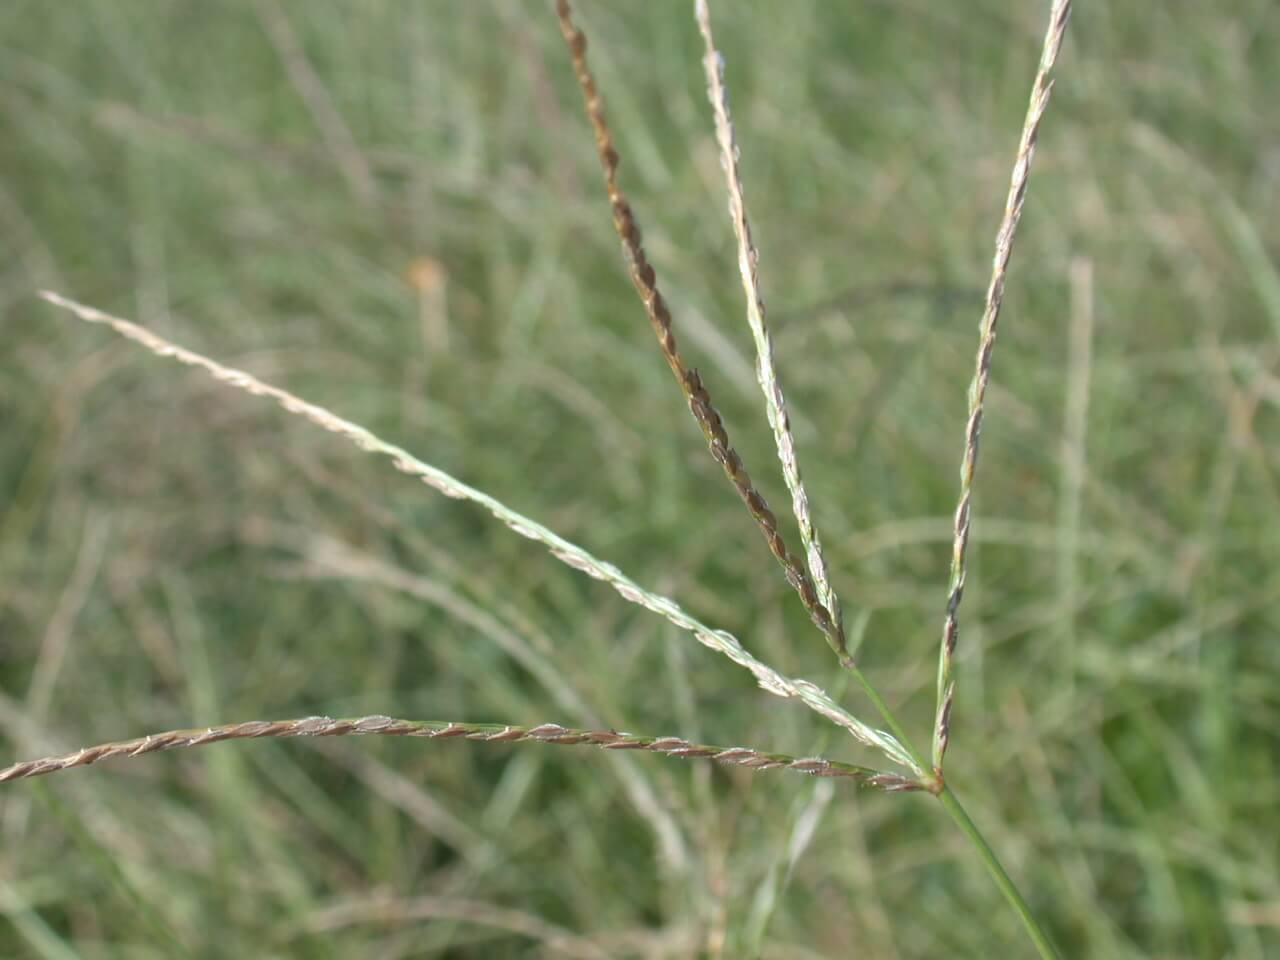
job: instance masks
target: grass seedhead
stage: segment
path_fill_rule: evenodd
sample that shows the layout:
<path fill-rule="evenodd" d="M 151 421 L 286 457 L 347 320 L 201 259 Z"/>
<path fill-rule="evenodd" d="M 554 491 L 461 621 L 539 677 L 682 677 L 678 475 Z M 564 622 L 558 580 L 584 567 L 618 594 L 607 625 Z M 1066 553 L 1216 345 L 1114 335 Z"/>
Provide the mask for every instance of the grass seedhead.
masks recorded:
<path fill-rule="evenodd" d="M 157 355 L 203 371 L 224 385 L 261 397 L 372 454 L 449 497 L 479 505 L 509 529 L 540 544 L 562 562 L 612 586 L 620 596 L 655 613 L 749 671 L 765 692 L 799 701 L 902 769 L 891 772 L 819 757 L 802 757 L 739 746 L 715 746 L 677 737 L 651 737 L 605 729 L 403 720 L 375 714 L 346 720 L 323 717 L 235 723 L 166 732 L 18 763 L 0 770 L 0 782 L 32 778 L 112 759 L 208 745 L 226 740 L 373 735 L 495 743 L 535 743 L 654 753 L 670 757 L 708 760 L 753 770 L 785 770 L 820 778 L 845 779 L 887 792 L 932 793 L 970 842 L 1043 958 L 1057 956 L 1018 890 L 942 775 L 955 703 L 954 663 L 966 576 L 978 450 L 999 317 L 1014 239 L 1025 201 L 1031 165 L 1071 7 L 1071 0 L 1054 0 L 1017 151 L 982 316 L 974 376 L 969 389 L 958 502 L 954 517 L 950 578 L 938 671 L 931 763 L 915 747 L 890 708 L 850 653 L 841 606 L 804 484 L 786 400 L 777 373 L 726 86 L 723 60 L 715 43 L 708 0 L 694 0 L 694 14 L 704 45 L 703 63 L 716 140 L 724 172 L 730 220 L 756 358 L 756 374 L 803 547 L 803 557 L 790 551 L 776 517 L 751 477 L 702 376 L 681 356 L 671 310 L 645 250 L 637 215 L 619 183 L 620 158 L 587 57 L 587 38 L 575 23 L 569 0 L 555 0 L 554 9 L 591 126 L 613 224 L 628 272 L 662 354 L 708 446 L 809 615 L 848 673 L 883 719 L 888 732 L 863 722 L 811 681 L 786 676 L 751 653 L 734 635 L 701 622 L 667 597 L 644 588 L 614 566 L 511 507 L 347 419 L 258 378 L 165 339 L 139 325 L 50 292 L 42 297 L 87 322 L 100 324 Z M 317 82 L 290 27 L 271 3 L 260 8 L 278 49 L 304 96 Z M 339 156 L 358 156 L 350 131 L 338 126 L 332 105 L 313 91 L 308 100 Z M 373 189 L 367 169 L 352 164 L 345 168 L 358 196 L 368 201 Z M 868 614 L 853 620 L 855 645 L 859 645 Z M 585 728 L 604 724 L 588 714 L 577 719 Z"/>
<path fill-rule="evenodd" d="M 955 693 L 953 666 L 959 631 L 959 615 L 967 574 L 967 558 L 970 535 L 973 488 L 985 402 L 1009 262 L 1026 195 L 1040 125 L 1052 90 L 1051 74 L 1061 48 L 1071 9 L 1071 0 L 1054 0 L 1015 160 L 1003 217 L 997 235 L 993 267 L 981 321 L 974 377 L 968 391 L 968 409 L 960 474 L 960 494 L 955 512 L 951 571 L 939 661 L 932 763 L 936 777 L 941 781 L 945 756 L 950 739 Z"/>
<path fill-rule="evenodd" d="M 762 494 L 755 487 L 742 459 L 730 442 L 726 428 L 699 373 L 686 365 L 678 350 L 671 312 L 658 286 L 656 272 L 644 250 L 641 231 L 632 208 L 617 180 L 620 158 L 606 119 L 603 101 L 586 59 L 587 41 L 582 31 L 575 25 L 568 0 L 557 0 L 556 11 L 562 34 L 570 52 L 574 73 L 583 95 L 586 112 L 593 131 L 614 227 L 620 240 L 630 277 L 643 305 L 662 352 L 715 459 L 719 463 L 763 535 L 770 550 L 813 621 L 837 653 L 843 656 L 847 649 L 842 627 L 828 610 L 799 558 L 790 552 L 778 527 L 777 520 Z"/>
<path fill-rule="evenodd" d="M 314 717 L 274 721 L 247 721 L 196 729 L 173 730 L 127 741 L 108 742 L 61 755 L 16 763 L 0 770 L 0 783 L 37 777 L 113 759 L 137 757 L 151 753 L 204 746 L 229 740 L 250 739 L 276 739 L 375 735 L 433 739 L 463 739 L 473 742 L 503 744 L 529 742 L 557 745 L 590 745 L 606 750 L 634 750 L 687 759 L 703 759 L 754 770 L 784 770 L 816 777 L 853 779 L 871 787 L 894 793 L 917 788 L 910 779 L 820 757 L 803 758 L 740 747 L 726 747 L 692 743 L 679 737 L 648 737 L 611 730 L 581 730 L 550 723 L 532 727 L 440 721 L 412 721 L 374 715 L 349 719 Z"/>

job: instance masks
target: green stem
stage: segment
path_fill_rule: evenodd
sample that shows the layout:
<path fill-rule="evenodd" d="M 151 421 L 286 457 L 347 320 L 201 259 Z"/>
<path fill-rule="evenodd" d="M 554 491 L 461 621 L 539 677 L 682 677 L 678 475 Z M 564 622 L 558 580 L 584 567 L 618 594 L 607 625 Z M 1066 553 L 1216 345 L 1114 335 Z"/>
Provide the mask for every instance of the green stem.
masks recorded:
<path fill-rule="evenodd" d="M 981 858 L 1000 891 L 1018 916 L 1042 960 L 1060 960 L 1060 956 L 1035 918 L 1026 902 L 976 825 L 969 816 L 950 787 L 940 782 L 931 772 L 928 764 L 907 735 L 891 710 L 853 661 L 845 658 L 841 663 L 855 678 L 891 731 L 919 768 L 921 786 L 935 794 L 947 812 L 968 839 Z"/>
<path fill-rule="evenodd" d="M 909 755 L 916 765 L 921 785 L 932 791 L 935 781 L 930 772 L 930 766 L 923 756 L 915 747 L 891 710 L 852 659 L 842 659 L 842 664 L 855 678 L 892 733 Z"/>
<path fill-rule="evenodd" d="M 944 786 L 938 796 L 940 802 L 979 854 L 996 884 L 1019 918 L 1043 960 L 1060 960 L 1060 956 L 1036 920 L 1026 902 L 977 827 L 958 800 L 950 787 Z"/>

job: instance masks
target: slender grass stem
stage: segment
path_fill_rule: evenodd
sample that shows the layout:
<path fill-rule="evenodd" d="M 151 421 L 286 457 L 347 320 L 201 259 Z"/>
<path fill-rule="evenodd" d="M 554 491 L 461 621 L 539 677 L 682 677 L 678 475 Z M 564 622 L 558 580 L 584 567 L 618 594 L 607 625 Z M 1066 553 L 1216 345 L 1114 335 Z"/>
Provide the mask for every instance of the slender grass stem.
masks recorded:
<path fill-rule="evenodd" d="M 1060 955 L 1036 920 L 1025 900 L 980 831 L 949 786 L 943 786 L 938 798 L 946 811 L 969 840 L 1003 895 L 1016 913 L 1043 960 L 1059 960 Z"/>
<path fill-rule="evenodd" d="M 1046 960 L 1057 960 L 1059 955 L 1032 913 L 1027 903 L 975 823 L 971 819 L 951 788 L 934 775 L 924 773 L 918 783 L 919 787 L 935 794 L 946 811 L 969 840 L 1003 895 L 1017 915 L 1042 958 Z M 903 748 L 923 772 L 929 769 L 923 757 L 882 697 L 857 666 L 847 662 L 843 664 L 860 685 L 887 726 Z"/>
<path fill-rule="evenodd" d="M 935 793 L 941 783 L 929 772 L 930 768 L 923 755 L 914 745 L 904 729 L 886 703 L 858 666 L 849 657 L 842 661 L 842 666 L 852 674 L 902 748 L 907 754 L 920 774 L 919 784 L 924 789 Z"/>

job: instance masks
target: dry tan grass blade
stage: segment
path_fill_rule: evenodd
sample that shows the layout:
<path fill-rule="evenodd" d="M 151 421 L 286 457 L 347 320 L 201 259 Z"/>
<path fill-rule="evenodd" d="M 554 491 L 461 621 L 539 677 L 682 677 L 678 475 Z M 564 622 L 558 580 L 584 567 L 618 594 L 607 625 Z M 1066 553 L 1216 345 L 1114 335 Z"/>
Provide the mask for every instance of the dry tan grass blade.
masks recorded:
<path fill-rule="evenodd" d="M 950 723 L 955 694 L 953 663 L 958 636 L 958 611 L 965 587 L 967 551 L 970 531 L 972 487 L 976 468 L 985 399 L 1006 277 L 1016 231 L 1023 208 L 1039 127 L 1053 87 L 1049 77 L 1062 45 L 1072 0 L 1054 0 L 1012 173 L 1004 214 L 998 231 L 992 273 L 981 323 L 975 373 L 970 387 L 959 500 L 955 514 L 950 583 L 939 662 L 932 762 L 936 776 L 941 778 L 944 759 L 950 736 Z"/>

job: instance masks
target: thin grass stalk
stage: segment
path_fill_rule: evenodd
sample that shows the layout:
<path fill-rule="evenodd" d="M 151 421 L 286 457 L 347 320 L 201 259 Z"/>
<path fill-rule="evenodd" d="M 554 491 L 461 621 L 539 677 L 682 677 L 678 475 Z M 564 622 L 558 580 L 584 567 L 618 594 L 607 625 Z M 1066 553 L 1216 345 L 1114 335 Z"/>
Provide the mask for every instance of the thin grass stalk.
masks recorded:
<path fill-rule="evenodd" d="M 1028 935 L 1033 942 L 1042 960 L 1059 960 L 1060 955 L 1036 919 L 1031 909 L 989 845 L 979 829 L 969 816 L 950 786 L 944 786 L 937 797 L 947 812 L 973 846 L 1000 891 L 1017 915 Z"/>
<path fill-rule="evenodd" d="M 958 614 L 965 586 L 971 519 L 971 501 L 987 387 L 989 382 L 998 321 L 1015 234 L 1022 213 L 1041 120 L 1046 109 L 1052 89 L 1051 73 L 1060 50 L 1071 9 L 1071 0 L 1054 0 L 1013 168 L 1004 214 L 997 234 L 992 273 L 980 326 L 980 338 L 973 379 L 968 392 L 968 414 L 960 476 L 960 492 L 955 516 L 949 590 L 939 661 L 932 761 L 935 774 L 941 780 L 945 755 L 950 737 L 950 726 L 955 694 L 953 667 L 959 629 Z"/>
<path fill-rule="evenodd" d="M 324 408 L 264 382 L 246 372 L 229 367 L 173 343 L 143 327 L 48 291 L 41 291 L 40 297 L 90 323 L 105 325 L 123 337 L 162 357 L 171 358 L 181 364 L 205 370 L 217 381 L 257 396 L 269 398 L 286 411 L 348 440 L 362 450 L 388 458 L 396 468 L 452 498 L 477 503 L 514 532 L 544 545 L 560 561 L 610 585 L 625 599 L 651 610 L 692 634 L 702 644 L 722 654 L 752 673 L 761 688 L 783 698 L 794 698 L 848 731 L 858 741 L 879 750 L 895 762 L 919 774 L 924 773 L 894 736 L 858 720 L 834 702 L 820 687 L 808 681 L 787 677 L 755 658 L 732 633 L 708 626 L 684 611 L 675 601 L 642 588 L 615 567 L 482 492 Z"/>
<path fill-rule="evenodd" d="M 532 727 L 441 721 L 413 721 L 374 715 L 348 719 L 334 719 L 319 716 L 275 721 L 249 721 L 202 728 L 173 730 L 130 740 L 103 743 L 66 754 L 17 763 L 0 770 L 0 783 L 42 776 L 111 759 L 136 757 L 157 752 L 201 746 L 229 740 L 248 739 L 377 735 L 435 739 L 458 739 L 486 743 L 536 742 L 557 745 L 592 745 L 607 750 L 638 750 L 677 758 L 704 759 L 755 770 L 779 769 L 824 778 L 848 778 L 891 793 L 920 789 L 913 780 L 894 774 L 886 774 L 864 767 L 816 757 L 804 758 L 741 747 L 727 747 L 693 743 L 678 737 L 649 737 L 609 730 L 569 729 L 553 722 Z"/>
<path fill-rule="evenodd" d="M 753 483 L 740 456 L 731 444 L 725 427 L 697 370 L 687 367 L 678 350 L 670 310 L 657 285 L 656 273 L 644 250 L 640 228 L 630 204 L 619 185 L 617 177 L 620 159 L 606 120 L 603 102 L 586 59 L 587 40 L 573 22 L 568 0 L 556 0 L 556 11 L 593 131 L 616 232 L 620 238 L 630 277 L 642 302 L 662 352 L 712 453 L 746 506 L 813 622 L 838 651 L 843 644 L 843 636 L 824 604 L 802 562 L 790 552 L 778 528 L 776 517 Z"/>
<path fill-rule="evenodd" d="M 777 454 L 791 499 L 792 511 L 797 521 L 809 571 L 820 601 L 829 614 L 834 629 L 826 633 L 828 641 L 842 662 L 849 658 L 840 602 L 830 582 L 825 555 L 813 518 L 799 463 L 786 402 L 773 359 L 773 344 L 767 323 L 767 312 L 758 277 L 759 255 L 752 238 L 739 162 L 741 156 L 735 139 L 724 76 L 724 62 L 715 44 L 707 0 L 696 0 L 695 17 L 704 40 L 705 52 L 703 63 L 729 201 L 729 213 L 737 246 L 739 270 L 747 305 L 747 318 L 755 346 L 757 379 L 765 399 L 768 419 L 774 433 Z"/>

